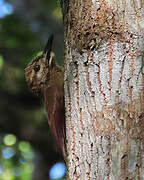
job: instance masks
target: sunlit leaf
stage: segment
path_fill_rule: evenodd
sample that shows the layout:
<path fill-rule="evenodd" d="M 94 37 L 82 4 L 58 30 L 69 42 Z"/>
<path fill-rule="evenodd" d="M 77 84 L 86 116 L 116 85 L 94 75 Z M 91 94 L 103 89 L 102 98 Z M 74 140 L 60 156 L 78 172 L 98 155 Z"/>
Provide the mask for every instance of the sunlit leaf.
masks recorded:
<path fill-rule="evenodd" d="M 16 136 L 12 134 L 9 134 L 5 136 L 3 140 L 6 145 L 11 146 L 15 144 L 16 142 Z"/>
<path fill-rule="evenodd" d="M 11 169 L 6 169 L 3 173 L 3 177 L 2 175 L 3 179 L 4 180 L 14 180 L 13 174 Z"/>
<path fill-rule="evenodd" d="M 30 144 L 29 143 L 25 141 L 21 141 L 18 146 L 20 151 L 25 152 L 31 151 L 30 150 Z"/>
<path fill-rule="evenodd" d="M 34 157 L 34 153 L 32 151 L 28 151 L 26 152 L 22 152 L 22 155 L 26 161 L 32 161 Z"/>
<path fill-rule="evenodd" d="M 23 169 L 21 176 L 21 180 L 31 180 L 32 176 L 33 166 L 33 164 L 29 163 L 26 167 L 24 164 Z"/>

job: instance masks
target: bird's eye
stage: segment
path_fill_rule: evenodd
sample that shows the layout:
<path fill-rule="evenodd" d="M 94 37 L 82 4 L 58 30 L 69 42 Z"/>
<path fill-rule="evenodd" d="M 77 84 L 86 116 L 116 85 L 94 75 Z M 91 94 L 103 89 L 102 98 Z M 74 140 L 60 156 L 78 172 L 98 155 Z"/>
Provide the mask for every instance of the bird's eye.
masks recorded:
<path fill-rule="evenodd" d="M 40 69 L 40 65 L 35 65 L 34 70 L 36 72 L 38 72 Z"/>

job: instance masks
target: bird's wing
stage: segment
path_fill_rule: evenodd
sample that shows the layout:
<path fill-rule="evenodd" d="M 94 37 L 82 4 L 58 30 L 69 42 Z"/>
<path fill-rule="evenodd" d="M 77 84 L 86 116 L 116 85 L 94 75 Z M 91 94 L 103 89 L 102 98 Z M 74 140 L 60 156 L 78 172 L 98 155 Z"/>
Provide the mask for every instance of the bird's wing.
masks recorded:
<path fill-rule="evenodd" d="M 64 92 L 63 87 L 48 87 L 45 92 L 45 104 L 48 117 L 48 121 L 52 131 L 52 133 L 57 143 L 62 150 L 63 151 L 64 151 L 65 145 L 65 116 L 64 99 Z"/>

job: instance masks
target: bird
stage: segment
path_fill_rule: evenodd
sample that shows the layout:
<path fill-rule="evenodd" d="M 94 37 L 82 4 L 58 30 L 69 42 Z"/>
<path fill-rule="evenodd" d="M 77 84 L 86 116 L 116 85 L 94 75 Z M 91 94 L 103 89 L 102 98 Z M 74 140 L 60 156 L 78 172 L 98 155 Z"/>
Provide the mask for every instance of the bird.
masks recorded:
<path fill-rule="evenodd" d="M 52 134 L 57 144 L 61 150 L 64 156 L 65 153 L 66 155 L 66 147 L 65 116 L 64 94 L 64 68 L 56 64 L 54 58 L 55 60 L 55 55 L 52 51 L 53 37 L 54 39 L 53 33 L 49 38 L 45 47 L 41 55 L 40 55 L 36 57 L 29 63 L 25 69 L 25 75 L 27 83 L 34 93 L 35 92 L 39 92 L 43 95 L 45 107 L 47 115 L 49 125 L 51 129 Z"/>

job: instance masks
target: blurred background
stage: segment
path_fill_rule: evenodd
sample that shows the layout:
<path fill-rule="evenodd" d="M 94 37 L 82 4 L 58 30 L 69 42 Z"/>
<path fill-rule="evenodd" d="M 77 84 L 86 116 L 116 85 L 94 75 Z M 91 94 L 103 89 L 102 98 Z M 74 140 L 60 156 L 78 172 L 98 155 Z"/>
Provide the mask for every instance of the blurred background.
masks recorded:
<path fill-rule="evenodd" d="M 43 107 L 43 102 L 41 98 L 31 93 L 26 84 L 24 73 L 24 69 L 36 54 L 42 50 L 45 45 L 50 34 L 54 33 L 54 51 L 56 55 L 56 60 L 59 65 L 63 65 L 63 32 L 62 17 L 59 0 L 0 0 L 0 180 L 39 180 L 58 179 L 65 180 L 66 167 L 62 157 L 53 140 L 47 121 L 44 108 Z"/>

